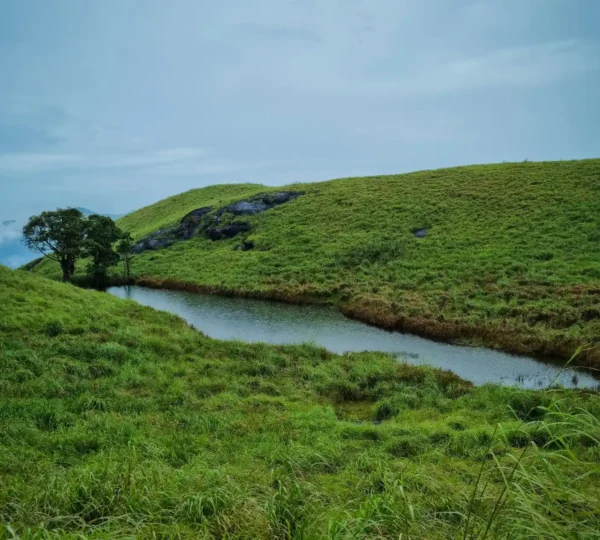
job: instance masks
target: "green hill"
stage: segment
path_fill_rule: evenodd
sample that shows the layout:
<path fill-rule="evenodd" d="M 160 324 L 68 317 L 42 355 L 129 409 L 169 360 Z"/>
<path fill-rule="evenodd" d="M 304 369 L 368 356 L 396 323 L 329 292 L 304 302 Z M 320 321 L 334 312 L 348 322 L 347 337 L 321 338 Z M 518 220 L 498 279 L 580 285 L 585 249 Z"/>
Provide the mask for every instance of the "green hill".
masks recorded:
<path fill-rule="evenodd" d="M 377 538 L 482 538 L 486 528 L 488 537 L 593 537 L 600 526 L 599 499 L 600 409 L 599 395 L 570 391 L 525 391 L 491 386 L 475 388 L 451 374 L 402 364 L 385 355 L 367 353 L 338 356 L 307 345 L 279 347 L 208 340 L 177 317 L 113 297 L 0 267 L 0 538 L 263 538 L 348 539 Z"/>
<path fill-rule="evenodd" d="M 460 339 L 525 353 L 541 353 L 569 357 L 578 346 L 600 344 L 600 159 L 593 160 L 472 166 L 379 177 L 353 178 L 275 188 L 253 185 L 224 185 L 189 191 L 128 215 L 118 223 L 139 238 L 175 223 L 193 209 L 212 206 L 205 225 L 226 205 L 262 194 L 292 190 L 304 193 L 295 199 L 253 216 L 223 214 L 221 223 L 246 222 L 252 229 L 229 239 L 213 241 L 201 230 L 190 240 L 176 242 L 165 250 L 145 251 L 135 257 L 133 268 L 140 283 L 296 301 L 330 302 L 338 305 L 346 314 L 388 328 L 395 328 L 446 340 Z M 600 363 L 600 347 L 580 356 L 590 363 Z M 51 264 L 42 264 L 36 270 L 49 276 L 56 275 Z"/>

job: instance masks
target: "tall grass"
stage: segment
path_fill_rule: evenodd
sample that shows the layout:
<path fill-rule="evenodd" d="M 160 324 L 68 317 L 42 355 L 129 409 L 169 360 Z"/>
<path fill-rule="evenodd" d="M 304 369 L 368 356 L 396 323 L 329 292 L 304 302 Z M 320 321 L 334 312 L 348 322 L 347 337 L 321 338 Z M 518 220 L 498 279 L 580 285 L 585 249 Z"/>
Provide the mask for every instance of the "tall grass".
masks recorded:
<path fill-rule="evenodd" d="M 600 527 L 600 424 L 600 397 L 591 392 L 557 389 L 530 391 L 490 385 L 476 388 L 450 373 L 397 363 L 392 357 L 373 353 L 336 355 L 309 345 L 278 347 L 207 339 L 177 317 L 103 295 L 0 267 L 0 538 L 173 538 L 242 539 L 482 538 L 595 538 Z"/>

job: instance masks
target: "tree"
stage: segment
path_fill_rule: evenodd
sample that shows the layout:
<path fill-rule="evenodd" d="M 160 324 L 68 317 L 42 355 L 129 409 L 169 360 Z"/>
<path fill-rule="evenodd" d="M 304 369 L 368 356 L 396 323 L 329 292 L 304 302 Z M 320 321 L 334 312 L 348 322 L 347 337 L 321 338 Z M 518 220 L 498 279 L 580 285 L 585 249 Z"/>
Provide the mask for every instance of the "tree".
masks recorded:
<path fill-rule="evenodd" d="M 70 282 L 75 272 L 75 262 L 82 254 L 84 241 L 86 233 L 86 221 L 83 215 L 79 210 L 72 208 L 43 212 L 38 216 L 32 216 L 24 227 L 23 232 L 24 243 L 32 250 L 37 251 L 45 257 L 60 264 L 63 274 L 63 281 Z"/>
<path fill-rule="evenodd" d="M 117 252 L 120 256 L 124 264 L 124 277 L 128 282 L 131 278 L 131 262 L 134 244 L 134 240 L 129 232 L 123 232 L 121 236 L 121 240 L 117 245 Z"/>
<path fill-rule="evenodd" d="M 91 259 L 88 265 L 88 272 L 94 276 L 97 285 L 101 285 L 104 281 L 109 268 L 117 264 L 119 260 L 119 255 L 113 248 L 113 244 L 121 238 L 122 233 L 111 218 L 99 215 L 92 215 L 88 217 L 86 227 L 86 236 L 84 242 L 84 255 Z"/>

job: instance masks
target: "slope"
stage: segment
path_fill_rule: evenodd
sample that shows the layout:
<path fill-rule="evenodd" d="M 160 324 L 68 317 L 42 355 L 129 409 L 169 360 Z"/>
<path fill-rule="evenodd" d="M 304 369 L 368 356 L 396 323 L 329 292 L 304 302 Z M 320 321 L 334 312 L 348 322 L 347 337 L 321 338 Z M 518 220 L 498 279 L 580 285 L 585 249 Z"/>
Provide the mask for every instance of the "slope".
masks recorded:
<path fill-rule="evenodd" d="M 600 401 L 597 395 L 562 391 L 536 392 L 494 387 L 473 388 L 451 374 L 400 364 L 389 357 L 376 354 L 333 355 L 311 346 L 276 347 L 209 340 L 174 316 L 111 297 L 0 267 L 0 536 L 25 538 L 202 538 L 440 538 L 480 536 L 489 525 L 490 537 L 520 536 L 591 537 L 600 525 L 598 479 Z M 483 463 L 482 493 L 471 496 Z M 506 492 L 502 475 L 511 480 Z"/>
<path fill-rule="evenodd" d="M 600 338 L 600 160 L 556 162 L 505 164 L 463 167 L 393 176 L 344 179 L 275 189 L 258 186 L 217 186 L 188 192 L 135 212 L 118 222 L 139 237 L 179 220 L 192 209 L 213 204 L 216 209 L 259 193 L 294 189 L 305 193 L 294 200 L 256 215 L 229 218 L 251 224 L 251 232 L 214 242 L 201 232 L 188 242 L 177 242 L 167 249 L 140 253 L 132 265 L 140 283 L 297 301 L 323 301 L 338 304 L 345 313 L 380 326 L 414 332 L 446 340 L 461 339 L 518 352 L 552 354 L 568 358 L 578 346 L 597 344 Z M 600 348 L 586 353 L 580 357 L 594 363 L 600 360 Z M 44 264 L 39 270 L 52 276 L 52 267 Z M 244 239 L 252 249 L 238 249 Z"/>

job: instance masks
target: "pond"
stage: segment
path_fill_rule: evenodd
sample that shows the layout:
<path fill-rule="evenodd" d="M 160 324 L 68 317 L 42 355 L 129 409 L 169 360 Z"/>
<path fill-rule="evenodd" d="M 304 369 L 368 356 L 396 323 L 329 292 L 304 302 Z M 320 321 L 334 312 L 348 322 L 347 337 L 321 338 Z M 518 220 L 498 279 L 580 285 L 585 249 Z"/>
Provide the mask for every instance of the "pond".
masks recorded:
<path fill-rule="evenodd" d="M 199 294 L 182 291 L 157 290 L 134 286 L 108 288 L 107 292 L 120 298 L 133 300 L 147 306 L 177 314 L 206 335 L 218 339 L 279 344 L 293 344 L 310 342 L 336 353 L 351 351 L 380 351 L 394 354 L 401 360 L 413 364 L 426 364 L 449 370 L 476 384 L 493 383 L 516 385 L 529 388 L 542 388 L 554 381 L 566 387 L 598 388 L 600 381 L 583 371 L 572 369 L 561 370 L 559 365 L 523 356 L 509 354 L 487 348 L 450 345 L 408 334 L 387 331 L 349 319 L 333 308 L 311 305 L 303 306 L 249 299 Z"/>

